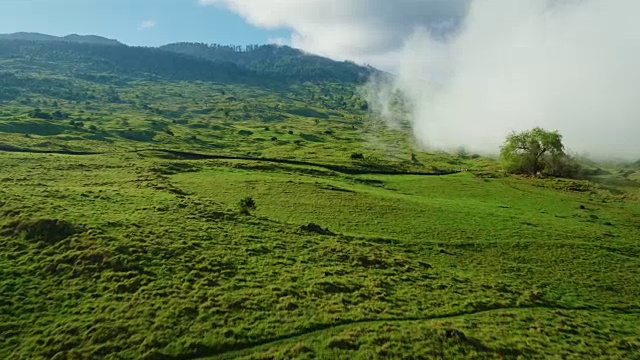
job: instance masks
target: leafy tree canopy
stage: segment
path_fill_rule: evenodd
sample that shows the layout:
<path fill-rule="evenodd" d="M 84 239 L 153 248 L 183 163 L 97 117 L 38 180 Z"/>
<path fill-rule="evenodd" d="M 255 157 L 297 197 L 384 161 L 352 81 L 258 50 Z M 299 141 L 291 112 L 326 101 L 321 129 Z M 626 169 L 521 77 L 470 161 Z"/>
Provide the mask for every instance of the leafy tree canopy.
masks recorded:
<path fill-rule="evenodd" d="M 534 175 L 545 171 L 555 160 L 565 157 L 564 146 L 562 142 L 562 135 L 557 131 L 548 131 L 538 127 L 531 130 L 518 133 L 513 133 L 508 136 L 501 150 L 501 156 L 507 170 L 511 172 Z"/>

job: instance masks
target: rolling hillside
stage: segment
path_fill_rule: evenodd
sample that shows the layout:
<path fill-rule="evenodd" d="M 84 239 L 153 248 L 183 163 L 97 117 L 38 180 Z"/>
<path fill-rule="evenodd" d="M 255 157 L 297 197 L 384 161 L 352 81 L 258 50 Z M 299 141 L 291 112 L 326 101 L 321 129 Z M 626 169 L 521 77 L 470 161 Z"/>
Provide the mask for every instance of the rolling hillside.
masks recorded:
<path fill-rule="evenodd" d="M 640 349 L 640 168 L 637 164 L 588 164 L 594 170 L 584 179 L 534 178 L 507 175 L 497 160 L 464 151 L 449 153 L 418 148 L 408 127 L 389 128 L 369 111 L 359 87 L 372 69 L 306 55 L 294 49 L 262 46 L 239 49 L 180 43 L 158 49 L 35 38 L 0 40 L 0 248 L 0 359 L 412 359 L 541 359 L 635 359 Z"/>

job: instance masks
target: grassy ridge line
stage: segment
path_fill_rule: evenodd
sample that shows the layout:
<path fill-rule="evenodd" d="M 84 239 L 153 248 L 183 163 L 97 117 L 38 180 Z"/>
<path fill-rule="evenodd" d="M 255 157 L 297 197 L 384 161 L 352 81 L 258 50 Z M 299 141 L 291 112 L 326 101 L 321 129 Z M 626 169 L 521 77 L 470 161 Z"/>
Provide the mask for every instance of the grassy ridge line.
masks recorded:
<path fill-rule="evenodd" d="M 359 169 L 342 166 L 287 159 L 267 158 L 263 158 L 242 156 L 220 155 L 206 154 L 163 149 L 142 149 L 140 150 L 124 151 L 129 153 L 152 152 L 161 152 L 191 160 L 239 160 L 265 162 L 292 165 L 317 167 L 345 174 L 354 175 L 405 175 L 428 176 L 440 176 L 451 175 L 461 172 L 459 171 L 412 172 L 397 171 L 393 170 L 371 170 Z M 0 151 L 23 153 L 53 154 L 72 155 L 82 156 L 83 155 L 107 155 L 110 153 L 102 152 L 92 152 L 65 150 L 42 150 L 21 148 L 5 145 L 0 145 Z"/>
<path fill-rule="evenodd" d="M 390 323 L 425 322 L 437 320 L 442 320 L 488 313 L 507 311 L 530 310 L 534 309 L 547 310 L 586 311 L 592 311 L 597 310 L 590 306 L 568 307 L 557 305 L 524 305 L 516 307 L 502 307 L 492 308 L 474 311 L 463 311 L 451 314 L 436 315 L 428 317 L 416 317 L 381 319 L 364 319 L 352 321 L 347 321 L 330 324 L 319 324 L 307 330 L 263 340 L 257 342 L 241 344 L 226 345 L 224 350 L 214 347 L 201 346 L 195 353 L 187 355 L 183 354 L 179 355 L 156 354 L 150 359 L 155 360 L 203 360 L 226 359 L 233 358 L 246 353 L 254 351 L 259 348 L 271 346 L 312 336 L 313 335 L 332 330 L 345 329 L 360 325 L 368 325 Z M 597 309 L 604 312 L 612 312 L 633 313 L 640 312 L 640 308 L 627 309 L 623 310 L 622 309 L 611 308 L 605 310 Z"/>

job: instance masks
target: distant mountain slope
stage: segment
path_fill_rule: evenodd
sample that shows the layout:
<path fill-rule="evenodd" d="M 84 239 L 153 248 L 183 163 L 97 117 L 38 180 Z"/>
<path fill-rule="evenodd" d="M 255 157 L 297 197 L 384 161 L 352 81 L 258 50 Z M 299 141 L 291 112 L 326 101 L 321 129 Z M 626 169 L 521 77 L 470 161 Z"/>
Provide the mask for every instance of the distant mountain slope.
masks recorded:
<path fill-rule="evenodd" d="M 5 34 L 0 34 L 0 40 L 14 40 L 35 41 L 57 41 L 62 39 L 55 36 L 37 33 L 23 32 L 17 32 L 19 33 Z"/>
<path fill-rule="evenodd" d="M 116 40 L 102 37 L 94 35 L 85 35 L 72 34 L 61 38 L 66 41 L 81 43 L 85 43 L 105 45 L 124 45 Z"/>
<path fill-rule="evenodd" d="M 98 36 L 92 35 L 83 35 L 73 34 L 61 37 L 37 33 L 21 32 L 10 34 L 0 34 L 0 40 L 12 40 L 35 41 L 64 41 L 78 43 L 84 43 L 106 45 L 123 45 L 119 41 Z"/>
<path fill-rule="evenodd" d="M 49 72 L 69 74 L 109 74 L 148 78 L 154 76 L 172 80 L 260 83 L 285 83 L 322 82 L 360 84 L 368 80 L 377 70 L 350 62 L 341 62 L 310 54 L 286 46 L 264 45 L 253 45 L 244 47 L 200 44 L 196 43 L 179 43 L 166 45 L 159 48 L 126 46 L 117 41 L 94 35 L 71 35 L 60 37 L 36 33 L 0 34 L 0 61 L 4 60 L 2 70 L 26 73 L 45 67 Z"/>
<path fill-rule="evenodd" d="M 104 45 L 89 43 L 56 41 L 0 40 L 0 71 L 29 76 L 39 73 L 58 76 L 78 77 L 95 81 L 111 80 L 119 81 L 130 79 L 147 79 L 158 78 L 170 80 L 197 81 L 208 81 L 224 83 L 252 83 L 264 81 L 254 73 L 231 62 L 211 61 L 165 51 L 155 48 Z"/>
<path fill-rule="evenodd" d="M 233 62 L 261 74 L 283 77 L 287 77 L 304 81 L 330 81 L 356 83 L 365 81 L 376 69 L 360 66 L 352 62 L 340 62 L 319 56 L 305 53 L 303 51 L 286 46 L 268 45 L 252 45 L 244 47 L 236 46 L 211 45 L 199 43 L 175 43 L 160 47 L 161 49 L 177 53 L 184 54 L 210 60 L 221 60 Z"/>

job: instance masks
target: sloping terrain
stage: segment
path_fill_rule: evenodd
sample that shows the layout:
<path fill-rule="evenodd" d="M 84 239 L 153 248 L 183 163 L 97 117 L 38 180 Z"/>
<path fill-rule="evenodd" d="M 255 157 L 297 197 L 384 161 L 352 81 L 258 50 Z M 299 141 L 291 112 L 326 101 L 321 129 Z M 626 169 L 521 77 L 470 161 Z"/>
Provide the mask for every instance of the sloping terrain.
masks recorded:
<path fill-rule="evenodd" d="M 284 165 L 268 167 L 250 161 L 216 160 L 171 160 L 139 155 L 89 155 L 85 156 L 3 153 L 0 229 L 2 234 L 1 308 L 2 358 L 113 358 L 192 359 L 214 357 L 281 358 L 303 357 L 332 358 L 415 357 L 536 358 L 554 356 L 633 358 L 639 347 L 640 249 L 637 244 L 639 205 L 605 192 L 561 190 L 563 182 L 503 178 L 489 179 L 463 174 L 434 177 L 398 175 L 346 175 L 320 169 Z M 253 196 L 258 207 L 252 215 L 240 215 L 236 203 L 245 196 Z"/>
<path fill-rule="evenodd" d="M 97 45 L 0 41 L 0 248 L 0 359 L 243 359 L 500 358 L 635 359 L 640 352 L 640 168 L 635 164 L 592 164 L 591 178 L 581 180 L 524 178 L 505 175 L 496 160 L 462 151 L 457 154 L 418 151 L 406 128 L 390 129 L 368 113 L 356 83 L 350 81 L 270 82 L 271 77 L 231 59 L 219 59 L 246 75 L 231 77 L 209 60 L 160 50 L 129 49 L 111 50 Z M 170 63 L 202 66 L 200 70 L 171 68 L 138 57 L 158 53 Z M 252 197 L 257 208 L 242 212 L 239 200 Z"/>
<path fill-rule="evenodd" d="M 211 45 L 195 43 L 176 43 L 159 47 L 164 50 L 214 61 L 229 61 L 248 68 L 262 74 L 295 79 L 302 82 L 307 81 L 331 81 L 361 83 L 367 80 L 369 76 L 378 70 L 359 66 L 351 62 L 338 62 L 325 58 L 305 53 L 303 51 L 286 46 L 270 45 L 256 45 L 243 47 L 225 46 L 215 44 Z"/>

